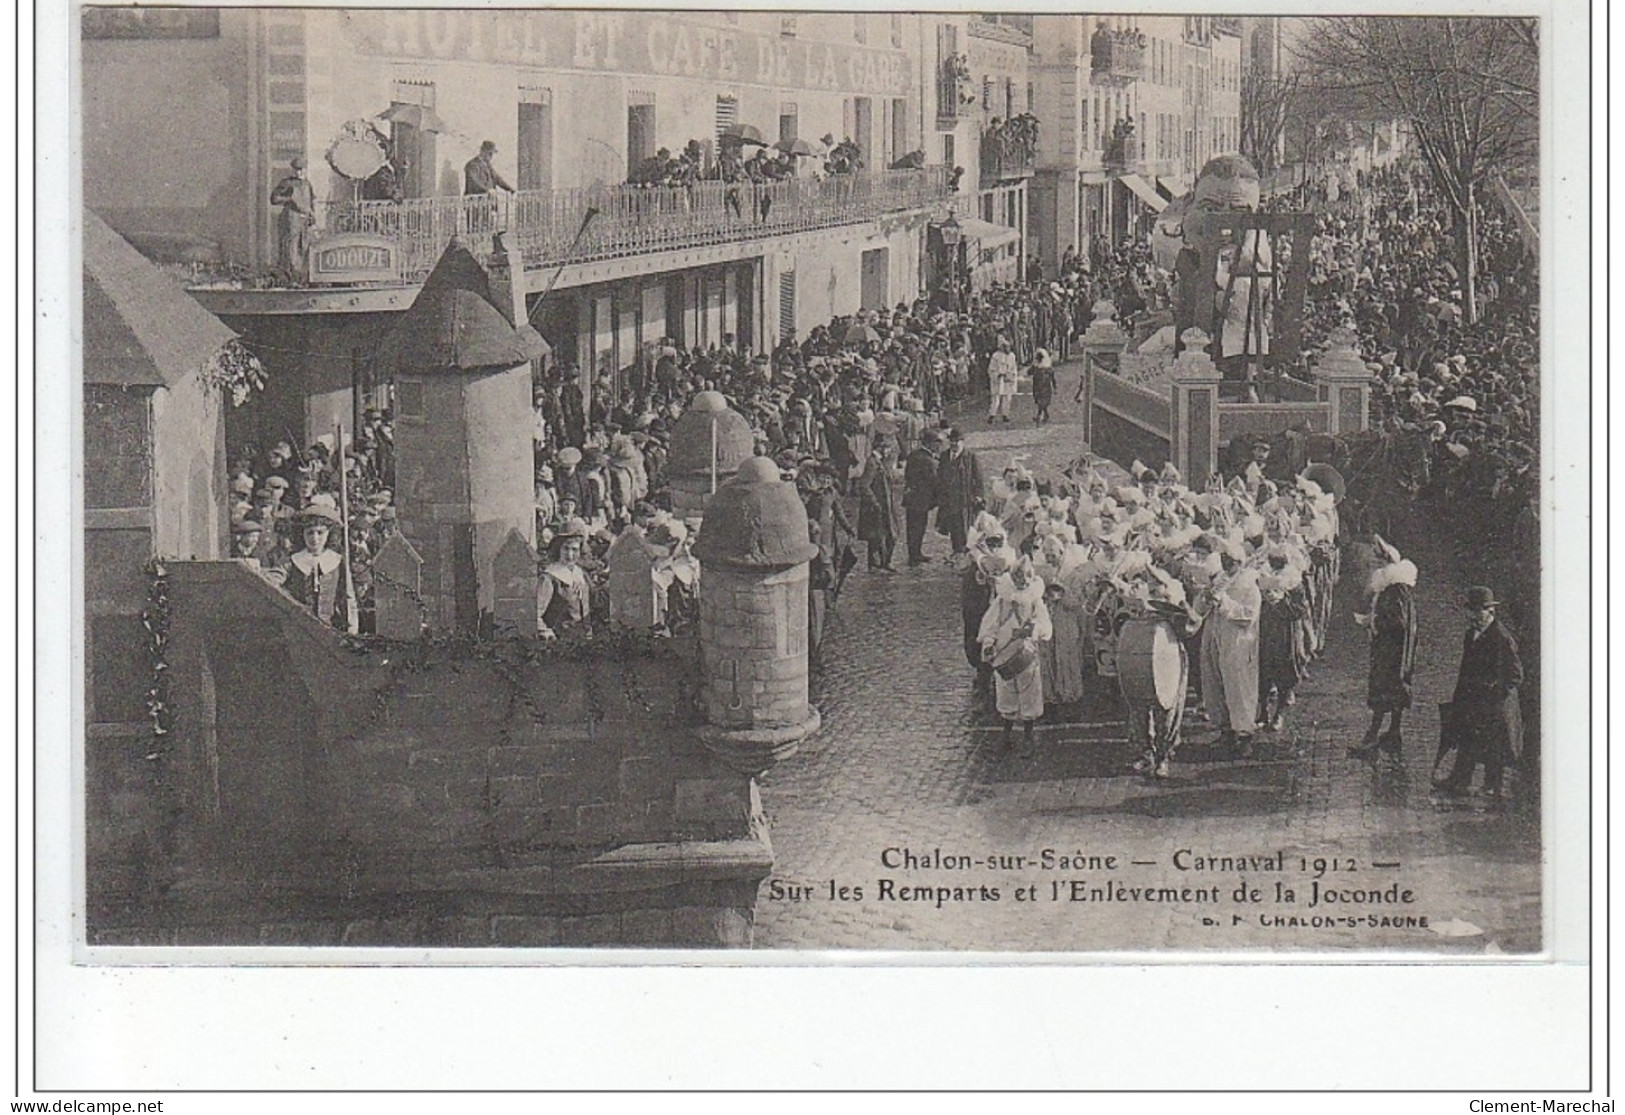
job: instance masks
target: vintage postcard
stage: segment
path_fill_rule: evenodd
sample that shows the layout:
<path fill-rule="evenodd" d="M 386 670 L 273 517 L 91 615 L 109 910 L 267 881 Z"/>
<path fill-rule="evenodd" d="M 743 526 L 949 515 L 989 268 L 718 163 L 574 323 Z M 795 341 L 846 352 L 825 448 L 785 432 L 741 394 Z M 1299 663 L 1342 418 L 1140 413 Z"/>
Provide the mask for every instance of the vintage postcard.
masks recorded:
<path fill-rule="evenodd" d="M 132 1004 L 198 985 L 200 965 L 475 965 L 464 986 L 548 988 L 545 1001 L 590 1002 L 589 965 L 753 964 L 787 985 L 795 965 L 939 965 L 922 998 L 885 1004 L 923 1036 L 947 1011 L 921 1012 L 967 963 L 1012 966 L 976 1010 L 1090 986 L 1235 994 L 1220 962 L 1363 961 L 1369 969 L 1293 970 L 1361 1034 L 1392 1033 L 1407 1000 L 1490 1024 L 1453 979 L 1469 967 L 1506 1002 L 1549 1007 L 1491 1066 L 1532 1087 L 1542 1065 L 1584 1061 L 1582 1000 L 1590 918 L 1588 154 L 1584 9 L 1341 13 L 784 10 L 82 4 L 39 49 L 72 162 L 41 157 L 42 196 L 71 250 L 42 254 L 42 353 L 61 336 L 58 496 L 73 537 L 41 541 L 40 585 L 60 613 L 60 659 L 42 650 L 41 790 L 40 948 L 74 967 L 43 1000 L 50 1036 L 123 1016 L 76 1009 L 91 972 L 126 965 Z M 1093 1081 L 1081 1065 L 1014 1070 L 956 1060 L 934 1085 Z M 1432 1087 L 1421 1045 L 1338 1081 Z M 85 1068 L 89 1037 L 35 1062 L 64 1079 Z M 1307 1052 L 1269 1085 L 1326 1087 Z M 116 1033 L 149 1067 L 166 1054 L 137 1026 Z M 1121 987 L 1128 960 L 1185 966 Z M 216 1086 L 283 1081 L 258 1061 Z M 1112 1082 L 1166 1088 L 1152 1061 Z M 593 1080 L 711 1083 L 684 1071 Z M 1104 1051 L 1135 1022 L 1093 1019 Z M 422 1083 L 397 1044 L 391 1087 Z M 762 1086 L 867 1082 L 793 1073 Z M 338 1014 L 371 1000 L 347 982 Z"/>
<path fill-rule="evenodd" d="M 83 929 L 87 947 L 545 948 L 1538 955 L 1549 949 L 1544 786 L 1556 740 L 1545 728 L 1542 483 L 1549 362 L 1542 242 L 1542 31 L 1540 18 L 854 12 L 86 6 L 77 11 L 83 507 Z"/>

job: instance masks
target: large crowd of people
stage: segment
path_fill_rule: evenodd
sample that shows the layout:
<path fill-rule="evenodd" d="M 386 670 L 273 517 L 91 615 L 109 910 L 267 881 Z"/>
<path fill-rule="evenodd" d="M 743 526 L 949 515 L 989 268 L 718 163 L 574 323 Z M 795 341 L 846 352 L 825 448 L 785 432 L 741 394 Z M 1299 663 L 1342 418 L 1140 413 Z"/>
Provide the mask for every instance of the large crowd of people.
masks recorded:
<path fill-rule="evenodd" d="M 1352 324 L 1374 380 L 1373 423 L 1391 429 L 1407 426 L 1432 430 L 1438 444 L 1433 461 L 1437 489 L 1453 507 L 1471 503 L 1482 521 L 1511 529 L 1516 516 L 1539 501 L 1539 261 L 1526 250 L 1512 223 L 1491 206 L 1479 207 L 1476 306 L 1466 305 L 1449 208 L 1434 195 L 1418 168 L 1403 165 L 1362 175 L 1362 187 L 1328 202 L 1325 187 L 1311 182 L 1273 200 L 1276 206 L 1320 213 L 1305 310 L 1304 343 L 1310 351 L 1321 348 L 1337 326 Z"/>
<path fill-rule="evenodd" d="M 802 495 L 818 551 L 809 588 L 815 649 L 825 615 L 864 551 L 874 574 L 891 571 L 900 522 L 911 566 L 927 561 L 922 544 L 931 512 L 962 562 L 966 655 L 1008 726 L 1030 733 L 1046 707 L 1079 701 L 1089 673 L 1112 673 L 1118 640 L 1134 622 L 1165 623 L 1199 703 L 1237 754 L 1249 754 L 1256 732 L 1280 729 L 1311 662 L 1324 647 L 1340 560 L 1340 527 L 1330 494 L 1311 479 L 1267 475 L 1266 445 L 1244 469 L 1193 492 L 1171 468 L 1110 478 L 1085 459 L 1059 477 L 1036 478 L 1017 462 L 989 485 L 950 413 L 985 396 L 993 417 L 1007 419 L 1012 369 L 1035 368 L 1041 421 L 1054 390 L 1053 364 L 1066 360 L 1102 298 L 1128 323 L 1167 307 L 1169 290 L 1144 246 L 1130 242 L 1085 258 L 1068 248 L 1058 275 L 974 291 L 964 275 L 927 298 L 839 318 L 755 355 L 729 337 L 699 348 L 663 339 L 628 369 L 602 368 L 587 389 L 567 361 L 541 372 L 535 390 L 535 482 L 542 638 L 610 619 L 612 549 L 636 549 L 656 586 L 644 624 L 664 634 L 690 618 L 700 570 L 690 550 L 696 524 L 671 511 L 664 471 L 673 425 L 699 391 L 718 391 L 751 425 L 758 454 L 774 458 Z M 1508 224 L 1482 214 L 1478 305 L 1465 306 L 1444 209 L 1407 169 L 1373 173 L 1333 202 L 1313 184 L 1270 203 L 1323 210 L 1313 245 L 1303 337 L 1311 353 L 1340 325 L 1353 325 L 1375 378 L 1374 424 L 1427 429 L 1434 440 L 1436 490 L 1484 508 L 1491 529 L 1508 526 L 1502 507 L 1529 507 L 1538 488 L 1537 272 Z M 234 550 L 332 624 L 369 632 L 373 558 L 394 531 L 392 440 L 388 411 L 371 412 L 349 447 L 321 440 L 299 453 L 286 443 L 232 460 Z M 1382 539 L 1370 539 L 1375 570 L 1362 619 L 1372 629 L 1371 728 L 1358 753 L 1396 763 L 1415 656 L 1414 566 Z M 1178 746 L 1183 708 L 1129 701 L 1129 728 L 1143 773 L 1163 778 Z"/>

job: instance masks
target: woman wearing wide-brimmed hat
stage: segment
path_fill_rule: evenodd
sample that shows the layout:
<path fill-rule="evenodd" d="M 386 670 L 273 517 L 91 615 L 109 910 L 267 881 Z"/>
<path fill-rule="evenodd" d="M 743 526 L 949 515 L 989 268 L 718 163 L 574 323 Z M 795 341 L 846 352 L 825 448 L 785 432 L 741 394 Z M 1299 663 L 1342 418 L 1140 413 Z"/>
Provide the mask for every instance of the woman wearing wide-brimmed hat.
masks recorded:
<path fill-rule="evenodd" d="M 344 626 L 348 618 L 340 606 L 343 590 L 343 556 L 338 552 L 327 548 L 332 531 L 342 529 L 342 521 L 328 494 L 320 494 L 299 513 L 298 520 L 304 546 L 289 557 L 282 586 L 287 593 L 309 609 L 322 622 L 336 626 Z"/>
<path fill-rule="evenodd" d="M 544 639 L 556 638 L 560 631 L 586 625 L 590 618 L 590 588 L 585 571 L 579 564 L 588 532 L 587 523 L 578 517 L 566 521 L 551 540 L 550 560 L 538 581 L 537 599 L 538 633 Z"/>

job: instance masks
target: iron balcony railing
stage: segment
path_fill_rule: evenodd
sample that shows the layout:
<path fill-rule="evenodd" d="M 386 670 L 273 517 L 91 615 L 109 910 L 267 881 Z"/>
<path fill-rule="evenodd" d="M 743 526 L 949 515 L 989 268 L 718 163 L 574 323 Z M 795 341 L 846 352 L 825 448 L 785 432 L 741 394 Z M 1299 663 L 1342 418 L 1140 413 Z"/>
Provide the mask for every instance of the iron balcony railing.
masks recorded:
<path fill-rule="evenodd" d="M 1141 150 L 1138 136 L 1120 136 L 1107 139 L 1103 154 L 1103 163 L 1109 170 L 1121 172 L 1138 169 L 1141 163 Z"/>
<path fill-rule="evenodd" d="M 586 262 L 755 239 L 860 223 L 893 213 L 936 206 L 952 196 L 948 167 L 933 166 L 915 170 L 884 171 L 759 183 L 704 180 L 685 186 L 612 186 L 474 196 L 329 203 L 326 227 L 328 233 L 369 233 L 391 239 L 401 248 L 403 277 L 415 281 L 428 275 L 451 238 L 458 235 L 482 259 L 492 248 L 492 233 L 507 232 L 509 244 L 521 248 L 530 267 Z"/>
<path fill-rule="evenodd" d="M 980 160 L 981 174 L 983 181 L 1006 180 L 1032 176 L 1036 165 L 1036 154 L 1031 151 L 1000 151 L 989 146 L 983 146 Z"/>
<path fill-rule="evenodd" d="M 1100 27 L 1091 38 L 1091 82 L 1097 85 L 1124 86 L 1144 77 L 1147 36 L 1139 31 L 1124 31 Z"/>

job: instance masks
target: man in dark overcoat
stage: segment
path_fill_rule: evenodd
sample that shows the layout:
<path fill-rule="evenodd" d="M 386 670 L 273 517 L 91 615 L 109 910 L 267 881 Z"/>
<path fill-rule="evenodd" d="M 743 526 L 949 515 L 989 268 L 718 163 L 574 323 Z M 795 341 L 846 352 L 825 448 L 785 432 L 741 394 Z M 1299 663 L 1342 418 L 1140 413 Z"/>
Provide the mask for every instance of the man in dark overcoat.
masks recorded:
<path fill-rule="evenodd" d="M 1447 718 L 1458 749 L 1451 775 L 1437 785 L 1447 796 L 1464 796 L 1470 789 L 1475 768 L 1482 763 L 1485 773 L 1482 791 L 1486 797 L 1500 797 L 1505 761 L 1521 752 L 1521 723 L 1517 691 L 1524 678 L 1516 640 L 1498 621 L 1496 611 L 1499 604 L 1491 588 L 1476 585 L 1468 590 L 1464 603 L 1469 619 L 1458 678 Z"/>
<path fill-rule="evenodd" d="M 919 445 L 910 452 L 905 462 L 903 503 L 906 525 L 906 536 L 909 566 L 918 566 L 928 561 L 923 552 L 923 543 L 929 514 L 938 503 L 937 456 L 941 446 L 941 434 L 936 430 L 925 430 Z"/>
<path fill-rule="evenodd" d="M 956 426 L 948 432 L 948 446 L 939 459 L 937 473 L 938 528 L 950 536 L 953 552 L 958 555 L 966 551 L 969 528 L 985 496 L 983 477 L 976 455 L 965 448 L 963 434 Z"/>
<path fill-rule="evenodd" d="M 868 570 L 892 571 L 892 555 L 895 544 L 896 502 L 889 443 L 876 442 L 859 483 L 858 535 L 867 545 Z"/>

